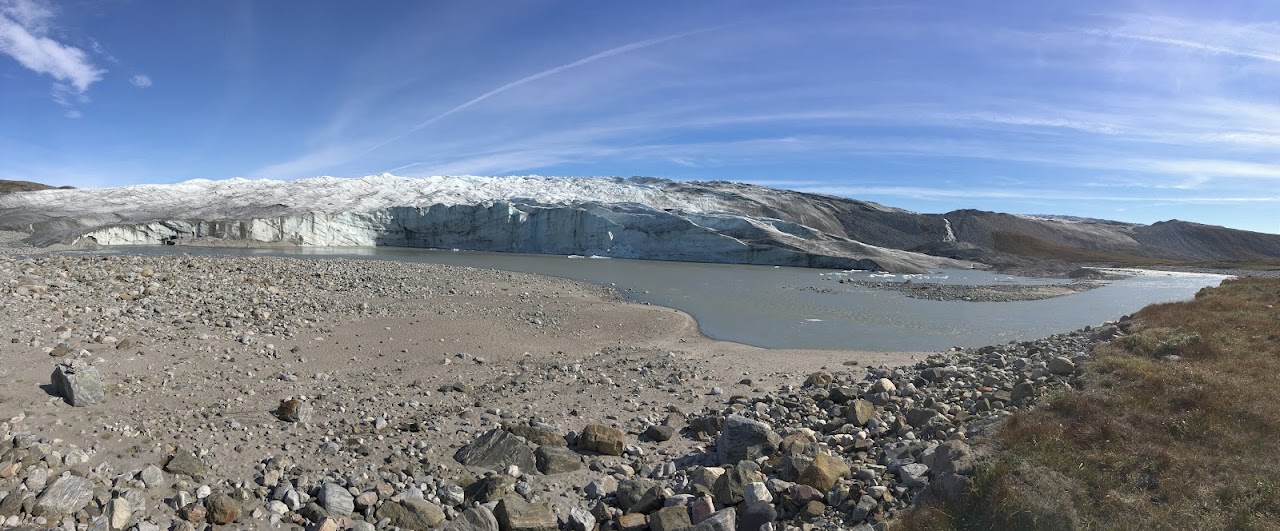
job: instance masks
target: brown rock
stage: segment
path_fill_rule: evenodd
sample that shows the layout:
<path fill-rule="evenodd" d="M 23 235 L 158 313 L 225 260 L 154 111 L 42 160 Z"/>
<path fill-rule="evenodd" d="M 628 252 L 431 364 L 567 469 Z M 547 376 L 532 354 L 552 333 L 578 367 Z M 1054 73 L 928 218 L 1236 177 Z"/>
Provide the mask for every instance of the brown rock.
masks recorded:
<path fill-rule="evenodd" d="M 437 526 L 445 521 L 445 514 L 440 507 L 424 500 L 414 498 L 410 498 L 397 502 L 386 502 L 376 512 L 376 518 L 388 518 L 393 526 L 414 530 L 425 529 Z"/>
<path fill-rule="evenodd" d="M 851 472 L 850 467 L 840 458 L 824 454 L 818 454 L 810 464 L 800 475 L 797 482 L 814 488 L 823 492 L 829 491 L 839 479 L 848 476 Z"/>
<path fill-rule="evenodd" d="M 859 399 L 851 402 L 848 406 L 846 418 L 857 425 L 862 426 L 866 425 L 875 415 L 875 408 L 873 404 L 866 400 Z"/>
<path fill-rule="evenodd" d="M 552 446 L 563 447 L 567 446 L 567 442 L 565 438 L 565 434 L 552 428 L 551 426 L 541 425 L 536 426 L 526 425 L 509 425 L 505 428 L 513 434 L 524 438 L 530 442 L 540 446 Z"/>
<path fill-rule="evenodd" d="M 190 503 L 183 507 L 178 511 L 178 515 L 183 519 L 189 522 L 197 523 L 203 522 L 207 517 L 208 512 L 202 504 L 199 501 Z"/>
<path fill-rule="evenodd" d="M 308 422 L 312 413 L 312 406 L 305 402 L 297 399 L 283 400 L 277 409 L 276 414 L 280 419 L 289 422 Z"/>
<path fill-rule="evenodd" d="M 652 514 L 649 518 L 648 525 L 654 531 L 672 531 L 692 526 L 687 507 L 682 505 L 675 505 L 677 506 L 665 507 Z"/>
<path fill-rule="evenodd" d="M 512 496 L 501 499 L 493 512 L 502 531 L 555 531 L 559 529 L 557 519 L 550 506 L 544 503 L 529 503 L 517 497 Z"/>
<path fill-rule="evenodd" d="M 230 497 L 222 493 L 214 493 L 205 499 L 205 505 L 208 512 L 208 517 L 209 521 L 215 524 L 227 524 L 233 522 L 240 517 L 241 509 L 240 504 Z"/>
<path fill-rule="evenodd" d="M 618 429 L 596 424 L 585 426 L 577 441 L 578 447 L 598 452 L 602 454 L 618 456 L 622 455 L 626 442 L 625 433 Z"/>
<path fill-rule="evenodd" d="M 648 529 L 648 523 L 645 515 L 640 513 L 629 513 L 619 516 L 617 520 L 618 529 L 622 531 L 642 531 Z"/>

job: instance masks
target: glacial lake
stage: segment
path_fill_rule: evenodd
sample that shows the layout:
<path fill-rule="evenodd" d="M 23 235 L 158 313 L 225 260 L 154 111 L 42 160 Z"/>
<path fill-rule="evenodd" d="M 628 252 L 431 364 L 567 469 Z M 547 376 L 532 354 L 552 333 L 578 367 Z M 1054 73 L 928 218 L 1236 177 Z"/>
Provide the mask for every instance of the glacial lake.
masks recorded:
<path fill-rule="evenodd" d="M 695 317 L 703 333 L 713 338 L 770 348 L 847 349 L 882 351 L 937 351 L 953 346 L 973 347 L 1039 338 L 1113 320 L 1153 303 L 1188 300 L 1202 287 L 1218 285 L 1227 276 L 1149 271 L 1078 294 L 1035 301 L 1001 302 L 935 301 L 909 298 L 900 292 L 838 284 L 840 278 L 961 284 L 1054 284 L 1063 280 L 1017 277 L 977 270 L 941 270 L 922 275 L 895 275 L 802 268 L 573 257 L 558 255 L 522 254 L 385 247 L 269 249 L 129 246 L 93 251 L 132 254 L 177 254 L 369 259 L 445 264 L 523 272 L 566 278 L 612 287 L 631 300 L 680 309 Z"/>

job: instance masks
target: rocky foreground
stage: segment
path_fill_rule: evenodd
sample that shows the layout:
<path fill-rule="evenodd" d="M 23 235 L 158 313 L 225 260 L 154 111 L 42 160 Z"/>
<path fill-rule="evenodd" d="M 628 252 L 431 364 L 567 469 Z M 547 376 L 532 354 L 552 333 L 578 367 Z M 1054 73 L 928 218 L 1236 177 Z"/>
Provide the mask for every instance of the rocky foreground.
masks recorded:
<path fill-rule="evenodd" d="M 1121 333 L 1114 325 L 1028 342 L 943 353 L 897 368 L 867 353 L 813 353 L 751 349 L 700 339 L 687 316 L 665 309 L 621 303 L 603 288 L 527 275 L 423 264 L 267 258 L 152 257 L 54 254 L 0 259 L 0 525 L 34 529 L 326 529 L 589 530 L 878 529 L 924 497 L 962 495 L 981 453 L 967 442 L 1052 389 L 1072 386 L 1094 343 Z"/>

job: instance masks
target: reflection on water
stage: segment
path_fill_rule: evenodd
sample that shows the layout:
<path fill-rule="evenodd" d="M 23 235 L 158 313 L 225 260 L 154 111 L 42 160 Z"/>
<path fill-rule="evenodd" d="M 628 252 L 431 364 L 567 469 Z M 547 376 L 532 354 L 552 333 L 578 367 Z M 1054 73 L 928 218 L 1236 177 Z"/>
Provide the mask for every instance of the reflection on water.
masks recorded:
<path fill-rule="evenodd" d="M 894 351 L 930 351 L 955 346 L 978 346 L 1039 338 L 1118 318 L 1153 303 L 1190 299 L 1201 287 L 1218 285 L 1224 277 L 1219 275 L 1149 272 L 1078 294 L 1036 301 L 1004 302 L 935 301 L 911 299 L 899 293 L 838 284 L 837 278 L 859 278 L 882 281 L 909 280 L 956 284 L 1047 284 L 1062 280 L 1024 278 L 973 270 L 944 270 L 923 275 L 889 276 L 882 274 L 781 267 L 606 259 L 544 255 L 396 248 L 392 247 L 267 249 L 175 247 L 122 247 L 109 250 L 134 254 L 178 254 L 352 258 L 437 263 L 543 274 L 615 287 L 630 299 L 679 309 L 694 315 L 706 336 L 770 348 L 852 349 Z"/>

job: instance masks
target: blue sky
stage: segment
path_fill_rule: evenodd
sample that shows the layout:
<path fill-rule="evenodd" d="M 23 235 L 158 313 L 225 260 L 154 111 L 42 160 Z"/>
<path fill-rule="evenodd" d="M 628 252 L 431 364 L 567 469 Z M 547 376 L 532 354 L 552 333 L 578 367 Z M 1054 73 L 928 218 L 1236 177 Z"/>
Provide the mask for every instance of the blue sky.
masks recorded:
<path fill-rule="evenodd" d="M 1275 233 L 1280 231 L 1280 9 L 1276 2 L 1078 1 L 763 2 L 381 1 L 377 2 L 0 0 L 0 178 L 89 187 L 237 177 L 292 179 L 323 175 L 631 175 L 733 180 L 868 199 L 925 213 L 972 208 L 1031 214 L 1052 213 L 1146 222 L 1175 218 Z"/>

